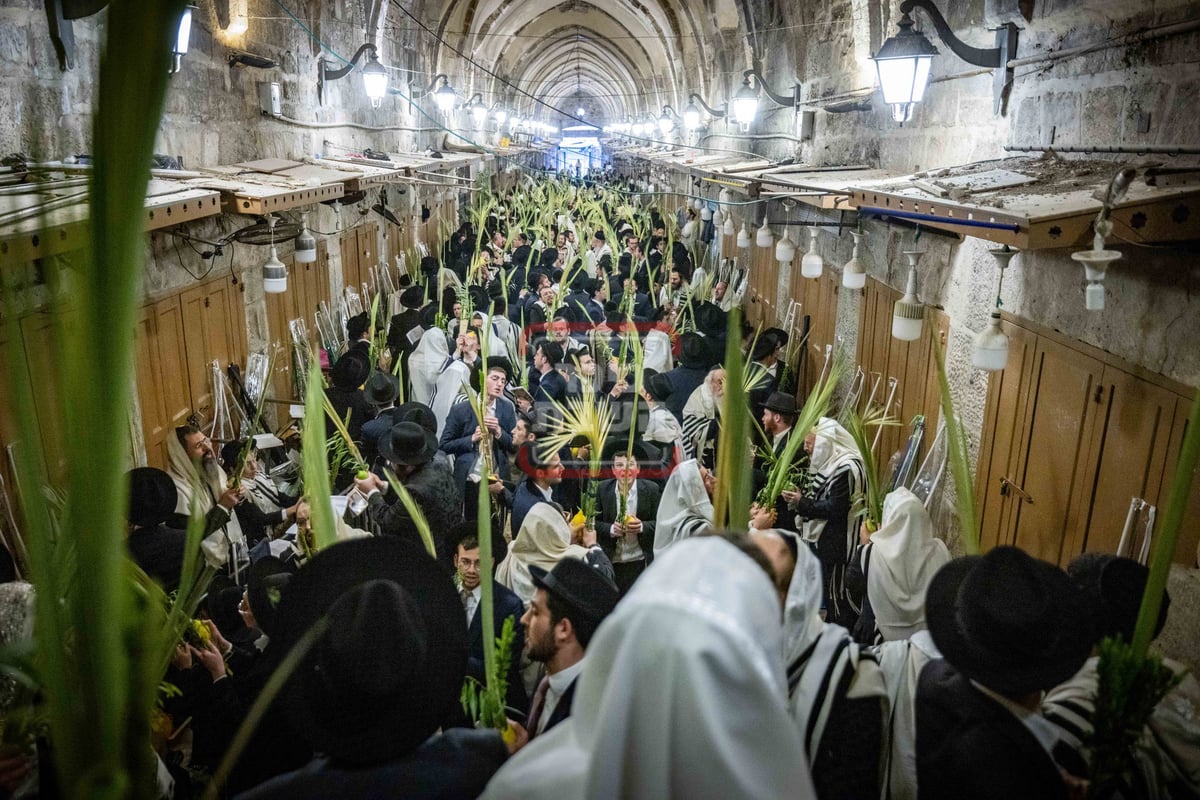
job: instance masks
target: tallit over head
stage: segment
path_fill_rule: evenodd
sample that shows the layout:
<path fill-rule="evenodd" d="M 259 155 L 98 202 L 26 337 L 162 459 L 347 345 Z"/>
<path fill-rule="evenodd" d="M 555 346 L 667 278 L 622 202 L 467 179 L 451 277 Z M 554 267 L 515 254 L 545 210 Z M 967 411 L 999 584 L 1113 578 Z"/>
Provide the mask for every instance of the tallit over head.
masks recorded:
<path fill-rule="evenodd" d="M 811 490 L 819 497 L 825 491 L 827 486 L 841 474 L 848 472 L 850 481 L 850 494 L 852 498 L 864 488 L 865 482 L 860 453 L 852 436 L 846 428 L 832 418 L 822 417 L 813 430 L 815 435 L 809 468 L 816 478 Z M 828 522 L 824 519 L 810 519 L 804 521 L 801 530 L 802 537 L 810 543 L 819 540 Z M 847 555 L 852 555 L 858 534 L 857 513 L 851 511 L 847 524 Z"/>
<path fill-rule="evenodd" d="M 920 499 L 905 487 L 887 494 L 883 506 L 881 528 L 871 536 L 872 550 L 867 584 L 868 596 L 875 614 L 877 627 L 885 640 L 904 640 L 925 627 L 925 593 L 934 574 L 951 559 L 946 545 L 935 537 L 932 521 Z"/>
<path fill-rule="evenodd" d="M 656 529 L 654 551 L 656 557 L 665 549 L 675 542 L 693 536 L 712 523 L 714 510 L 700 474 L 700 465 L 694 458 L 680 463 L 670 476 L 663 490 L 656 518 Z"/>
<path fill-rule="evenodd" d="M 549 571 L 563 558 L 572 557 L 582 560 L 587 557 L 587 550 L 581 546 L 571 544 L 570 528 L 559 511 L 550 503 L 537 503 L 528 512 L 517 535 L 510 544 L 508 555 L 497 567 L 495 579 L 516 593 L 527 607 L 531 603 L 535 588 L 529 568 L 533 564 Z"/>
<path fill-rule="evenodd" d="M 215 458 L 205 460 L 200 468 L 193 463 L 174 430 L 167 436 L 168 462 L 168 472 L 176 487 L 178 496 L 175 513 L 191 516 L 194 501 L 200 514 L 205 515 L 211 510 L 227 486 L 227 476 Z M 231 548 L 245 552 L 245 538 L 236 515 L 230 511 L 226 524 L 206 537 L 201 544 L 206 561 L 216 569 L 228 564 Z"/>
<path fill-rule="evenodd" d="M 442 433 L 451 408 L 463 390 L 463 385 L 469 383 L 471 379 L 471 369 L 463 362 L 456 359 L 448 362 L 437 379 L 435 391 L 430 405 L 437 420 L 437 435 L 440 439 Z"/>
<path fill-rule="evenodd" d="M 778 596 L 763 569 L 721 537 L 702 537 L 681 543 L 655 560 L 597 631 L 577 685 L 570 718 L 534 740 L 503 766 L 488 786 L 484 798 L 522 797 L 531 800 L 646 798 L 685 798 L 697 800 L 815 798 L 798 731 L 786 711 Z"/>
<path fill-rule="evenodd" d="M 445 333 L 440 328 L 433 328 L 425 331 L 409 359 L 409 376 L 412 386 L 412 401 L 430 405 L 441 370 L 449 356 L 448 344 Z"/>

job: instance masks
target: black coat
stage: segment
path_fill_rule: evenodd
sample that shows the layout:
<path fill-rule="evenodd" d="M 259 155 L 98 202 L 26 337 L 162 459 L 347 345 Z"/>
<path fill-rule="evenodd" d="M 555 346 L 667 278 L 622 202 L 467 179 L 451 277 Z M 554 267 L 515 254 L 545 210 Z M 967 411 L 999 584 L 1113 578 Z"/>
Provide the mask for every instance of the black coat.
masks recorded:
<path fill-rule="evenodd" d="M 517 595 L 497 582 L 493 581 L 494 598 L 493 611 L 495 636 L 499 638 L 505 618 L 513 618 L 514 635 L 510 665 L 508 672 L 507 706 L 523 715 L 529 712 L 529 698 L 526 692 L 520 666 L 525 644 L 525 627 L 520 621 L 525 611 L 524 605 Z M 485 677 L 482 627 L 482 618 L 478 607 L 468 627 L 468 662 L 467 675 L 483 681 Z"/>
<path fill-rule="evenodd" d="M 684 408 L 693 391 L 701 385 L 709 372 L 708 367 L 680 366 L 664 373 L 671 386 L 671 391 L 664 404 L 678 420 L 682 422 Z"/>
<path fill-rule="evenodd" d="M 1008 710 L 976 689 L 965 676 L 944 660 L 938 659 L 927 663 L 919 677 L 915 703 L 917 779 L 920 800 L 959 800 L 966 797 L 975 800 L 1059 800 L 1068 796 L 1057 765 L 1029 730 Z"/>
<path fill-rule="evenodd" d="M 168 593 L 175 591 L 179 586 L 187 539 L 187 531 L 160 525 L 150 528 L 140 528 L 130 533 L 127 539 L 127 547 L 132 558 L 150 577 L 160 583 L 164 590 Z"/>
<path fill-rule="evenodd" d="M 636 482 L 637 496 L 637 508 L 627 510 L 627 514 L 632 514 L 642 521 L 642 530 L 638 537 L 638 542 L 645 556 L 647 565 L 652 561 L 656 527 L 656 519 L 661 493 L 659 487 L 651 481 L 639 478 Z M 617 517 L 619 509 L 615 489 L 618 483 L 614 478 L 601 482 L 598 488 L 600 507 L 596 521 L 597 541 L 611 561 L 615 555 L 617 538 L 612 535 L 611 528 Z"/>

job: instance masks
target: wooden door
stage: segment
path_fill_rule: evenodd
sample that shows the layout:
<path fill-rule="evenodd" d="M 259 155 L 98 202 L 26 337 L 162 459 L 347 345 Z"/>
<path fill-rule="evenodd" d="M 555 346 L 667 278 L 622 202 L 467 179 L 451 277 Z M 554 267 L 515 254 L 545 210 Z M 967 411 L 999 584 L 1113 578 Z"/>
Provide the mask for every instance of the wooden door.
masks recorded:
<path fill-rule="evenodd" d="M 363 283 L 374 290 L 371 271 L 378 261 L 378 224 L 373 222 L 358 227 L 359 265 L 358 277 L 353 286 L 359 294 L 365 311 L 369 311 L 369 297 L 363 294 Z"/>
<path fill-rule="evenodd" d="M 144 306 L 137 322 L 135 341 L 135 371 L 147 461 L 150 466 L 166 469 L 167 460 L 166 441 L 176 426 L 184 424 L 191 410 L 191 401 L 181 304 L 175 296 Z"/>
<path fill-rule="evenodd" d="M 1093 478 L 1087 463 L 1095 424 L 1101 408 L 1095 397 L 1101 386 L 1103 363 L 1040 336 L 1035 354 L 1031 382 L 1032 397 L 1027 409 L 1020 453 L 1015 474 L 1008 476 L 1007 493 L 1019 495 L 1020 501 L 1014 499 L 1013 543 L 1036 557 L 1055 563 L 1066 560 L 1070 557 L 1069 545 L 1082 538 L 1087 523 Z"/>
<path fill-rule="evenodd" d="M 342 277 L 343 292 L 346 287 L 357 286 L 359 271 L 359 247 L 357 229 L 352 229 L 343 233 L 340 242 Z"/>
<path fill-rule="evenodd" d="M 1012 542 L 1013 510 L 1021 500 L 1020 496 L 1004 489 L 1004 478 L 1015 473 L 1021 449 L 1023 428 L 1038 336 L 1006 320 L 1000 324 L 1009 338 L 1009 354 L 1005 370 L 989 373 L 988 394 L 977 469 L 976 493 L 981 530 L 981 546 L 985 549 Z M 928 426 L 931 437 L 937 428 Z"/>
<path fill-rule="evenodd" d="M 38 312 L 22 318 L 20 325 L 31 390 L 39 429 L 38 433 L 43 450 L 48 477 L 51 485 L 62 485 L 67 473 L 65 414 L 62 387 L 59 380 L 59 356 L 57 326 L 62 322 L 47 312 Z"/>
<path fill-rule="evenodd" d="M 231 307 L 230 292 L 236 289 L 226 281 L 221 280 L 189 288 L 180 294 L 179 299 L 184 327 L 187 332 L 185 343 L 187 355 L 188 375 L 193 409 L 205 420 L 211 418 L 213 408 L 212 379 L 212 362 L 217 361 L 222 371 L 233 361 L 242 362 L 241 354 L 237 352 L 237 334 L 234 328 L 235 320 L 231 319 Z M 244 327 L 244 318 L 235 321 Z"/>
<path fill-rule="evenodd" d="M 1102 377 L 1099 412 L 1102 416 L 1093 435 L 1091 463 L 1095 463 L 1096 476 L 1088 520 L 1082 541 L 1071 543 L 1070 555 L 1085 551 L 1116 552 L 1132 496 L 1139 497 L 1153 504 L 1160 495 L 1179 395 L 1106 364 Z"/>
<path fill-rule="evenodd" d="M 1163 475 L 1156 503 L 1158 510 L 1157 526 L 1161 528 L 1165 508 L 1174 482 L 1176 465 L 1183 437 L 1187 427 L 1192 401 L 1191 397 L 1177 396 L 1175 413 Z M 1197 550 L 1200 539 L 1200 470 L 1196 470 L 1191 477 L 1189 500 L 1182 523 L 1174 557 L 1174 561 L 1194 567 L 1200 555 Z"/>

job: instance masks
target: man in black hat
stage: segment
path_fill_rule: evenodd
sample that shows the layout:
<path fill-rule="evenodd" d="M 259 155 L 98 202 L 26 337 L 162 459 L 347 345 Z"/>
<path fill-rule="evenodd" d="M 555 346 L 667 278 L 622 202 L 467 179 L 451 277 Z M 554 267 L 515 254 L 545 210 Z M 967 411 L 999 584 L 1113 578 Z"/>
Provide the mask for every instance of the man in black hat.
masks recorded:
<path fill-rule="evenodd" d="M 654 460 L 648 446 L 640 441 L 634 441 L 632 455 L 628 453 L 627 442 L 609 442 L 604 451 L 604 462 L 611 465 L 614 478 L 601 482 L 598 488 L 600 507 L 596 520 L 597 541 L 613 564 L 615 581 L 621 596 L 625 595 L 635 580 L 652 561 L 657 515 L 661 493 L 654 481 L 638 478 L 641 463 Z"/>
<path fill-rule="evenodd" d="M 584 667 L 586 649 L 596 630 L 617 604 L 619 596 L 616 586 L 600 572 L 579 559 L 568 557 L 559 561 L 550 572 L 531 564 L 530 571 L 535 590 L 531 603 L 522 620 L 526 627 L 526 649 L 530 660 L 543 663 L 545 673 L 539 682 L 530 709 L 527 727 L 531 738 L 544 733 L 569 716 L 577 679 Z"/>
<path fill-rule="evenodd" d="M 251 800 L 270 798 L 365 798 L 399 796 L 411 799 L 478 796 L 510 752 L 497 731 L 458 728 L 435 733 L 456 715 L 467 662 L 467 632 L 462 603 L 441 568 L 418 547 L 390 538 L 368 538 L 339 543 L 320 552 L 295 576 L 283 597 L 281 642 L 286 650 L 319 625 L 321 632 L 288 683 L 281 698 L 291 720 L 320 757 L 299 770 L 279 776 L 243 796 Z"/>
<path fill-rule="evenodd" d="M 428 522 L 438 553 L 444 552 L 443 537 L 448 530 L 462 520 L 462 497 L 456 490 L 452 473 L 434 463 L 434 455 L 437 451 L 436 436 L 414 422 L 396 423 L 379 444 L 380 454 L 387 460 L 393 473 L 408 491 Z M 355 478 L 355 485 L 368 501 L 367 514 L 381 534 L 398 536 L 419 543 L 420 539 L 416 526 L 406 507 L 388 483 L 371 473 L 365 478 Z"/>
<path fill-rule="evenodd" d="M 484 425 L 491 438 L 491 470 L 485 469 L 485 461 L 479 449 L 484 432 L 477 419 L 471 403 L 463 399 L 451 406 L 440 440 L 440 450 L 454 457 L 454 479 L 456 488 L 463 494 L 466 508 L 472 511 L 478 506 L 472 493 L 480 481 L 485 480 L 497 485 L 497 493 L 504 489 L 500 479 L 508 473 L 508 455 L 512 447 L 512 436 L 516 423 L 516 407 L 503 393 L 512 375 L 512 367 L 506 358 L 492 356 L 488 358 L 485 382 L 485 408 Z"/>
<path fill-rule="evenodd" d="M 795 396 L 782 392 L 772 392 L 764 403 L 760 419 L 762 430 L 766 438 L 763 445 L 771 450 L 777 458 L 782 453 L 791 435 L 798 412 Z M 763 461 L 762 456 L 756 456 L 755 467 L 760 467 Z"/>
<path fill-rule="evenodd" d="M 694 390 L 702 384 L 713 362 L 704 336 L 696 332 L 687 332 L 680 337 L 681 353 L 678 366 L 664 373 L 670 383 L 671 390 L 665 405 L 682 425 L 683 409 Z"/>
<path fill-rule="evenodd" d="M 1057 800 L 1068 797 L 1067 783 L 1054 757 L 1060 742 L 1054 725 L 1040 715 L 1042 693 L 1073 676 L 1085 662 L 1093 644 L 1092 623 L 1084 595 L 1057 566 L 1035 559 L 1015 547 L 1001 546 L 983 556 L 955 559 L 940 570 L 931 581 L 926 598 L 928 632 L 945 659 L 929 661 L 920 674 L 915 702 L 917 779 L 921 799 L 960 798 Z"/>
<path fill-rule="evenodd" d="M 355 351 L 361 353 L 370 363 L 370 350 L 372 333 L 368 314 L 364 311 L 350 317 L 347 321 L 346 325 L 348 337 L 348 351 Z"/>
<path fill-rule="evenodd" d="M 415 349 L 423 334 L 420 309 L 424 304 L 424 294 L 419 286 L 411 286 L 400 293 L 400 303 L 403 309 L 391 318 L 388 331 L 387 346 L 393 357 L 401 360 L 403 374 L 407 374 L 407 358 Z"/>
<path fill-rule="evenodd" d="M 370 375 L 370 364 L 368 356 L 357 350 L 350 350 L 337 359 L 330 372 L 332 385 L 324 389 L 335 412 L 343 420 L 349 411 L 347 429 L 352 439 L 359 440 L 362 425 L 373 417 L 372 411 L 364 397 L 361 387 Z M 326 419 L 326 431 L 327 439 L 337 435 L 333 421 Z"/>
<path fill-rule="evenodd" d="M 126 541 L 130 556 L 151 578 L 159 582 L 167 593 L 175 591 L 179 586 L 187 539 L 186 531 L 167 527 L 164 523 L 173 513 L 177 504 L 177 490 L 171 477 L 164 471 L 150 466 L 132 469 L 127 475 L 130 487 L 128 514 L 129 534 Z"/>
<path fill-rule="evenodd" d="M 363 396 L 374 412 L 373 418 L 363 424 L 361 431 L 360 449 L 364 459 L 369 464 L 373 463 L 378 453 L 378 442 L 390 429 L 394 423 L 392 411 L 399 392 L 399 382 L 395 376 L 376 370 L 368 379 L 363 390 Z"/>

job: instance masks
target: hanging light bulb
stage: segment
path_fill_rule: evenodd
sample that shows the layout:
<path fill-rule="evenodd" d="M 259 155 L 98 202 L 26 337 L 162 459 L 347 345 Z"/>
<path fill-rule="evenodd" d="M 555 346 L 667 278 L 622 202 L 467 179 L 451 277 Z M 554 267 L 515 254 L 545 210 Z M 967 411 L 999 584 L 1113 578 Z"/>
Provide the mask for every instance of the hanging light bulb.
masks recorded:
<path fill-rule="evenodd" d="M 270 255 L 262 268 L 263 276 L 264 292 L 276 294 L 286 292 L 287 286 L 287 272 L 286 267 L 278 258 L 273 239 L 275 220 L 274 216 L 268 216 L 267 220 L 271 238 Z"/>
<path fill-rule="evenodd" d="M 737 247 L 742 248 L 749 248 L 751 245 L 751 239 L 745 222 L 743 222 L 737 236 Z"/>
<path fill-rule="evenodd" d="M 794 258 L 795 252 L 795 245 L 790 239 L 788 232 L 785 229 L 785 235 L 775 244 L 775 259 L 782 264 L 790 264 Z"/>
<path fill-rule="evenodd" d="M 735 227 L 733 222 L 732 215 L 727 213 L 725 216 L 723 227 L 723 234 L 726 236 L 732 236 L 735 232 Z"/>
<path fill-rule="evenodd" d="M 713 210 L 706 204 L 702 204 L 700 211 L 700 216 L 701 220 L 707 222 L 712 221 L 713 217 Z"/>
<path fill-rule="evenodd" d="M 1105 295 L 1103 281 L 1105 280 L 1107 268 L 1112 262 L 1120 259 L 1123 255 L 1118 251 L 1104 249 L 1104 234 L 1097 232 L 1093 238 L 1093 249 L 1078 251 L 1071 254 L 1072 259 L 1083 263 L 1088 284 L 1085 290 L 1085 308 L 1090 311 L 1102 311 L 1105 307 Z M 1106 220 L 1107 230 L 1111 230 L 1111 221 Z"/>
<path fill-rule="evenodd" d="M 814 227 L 809 228 L 810 240 L 809 249 L 802 258 L 801 267 L 801 271 L 802 277 L 810 279 L 820 278 L 823 272 L 824 263 L 822 258 L 817 251 L 817 239 L 818 229 Z"/>
<path fill-rule="evenodd" d="M 1009 344 L 1008 338 L 1001 328 L 1001 315 L 999 309 L 994 309 L 991 313 L 988 325 L 975 336 L 973 344 L 972 357 L 972 363 L 975 368 L 991 371 L 1003 370 L 1006 366 Z"/>
<path fill-rule="evenodd" d="M 719 195 L 719 202 L 722 204 L 729 204 L 732 200 L 732 193 L 729 188 L 725 187 L 720 190 Z"/>
<path fill-rule="evenodd" d="M 767 223 L 765 215 L 764 216 L 763 223 L 756 233 L 756 243 L 759 248 L 771 248 L 774 244 L 774 237 L 772 232 Z"/>
<path fill-rule="evenodd" d="M 1001 248 L 988 250 L 997 261 L 1000 274 L 997 291 L 996 304 L 990 315 L 988 325 L 976 335 L 973 342 L 972 363 L 976 368 L 992 371 L 1005 369 L 1009 344 L 1008 338 L 1001 328 L 1001 294 L 1005 272 L 1011 260 L 1018 252 L 1005 245 Z"/>
<path fill-rule="evenodd" d="M 307 228 L 307 213 L 301 214 L 301 222 L 302 226 L 301 231 L 295 241 L 295 247 L 294 256 L 296 263 L 304 264 L 316 262 L 316 240 Z"/>
<path fill-rule="evenodd" d="M 702 199 L 698 197 L 693 199 L 692 206 L 695 211 L 699 212 L 704 206 Z"/>
<path fill-rule="evenodd" d="M 920 339 L 925 308 L 917 296 L 917 272 L 916 265 L 923 251 L 903 251 L 909 262 L 909 274 L 905 294 L 895 304 L 893 313 L 892 336 L 897 339 L 905 341 L 915 341 Z"/>
<path fill-rule="evenodd" d="M 857 231 L 850 231 L 854 241 L 851 260 L 843 267 L 842 278 L 842 286 L 848 289 L 861 289 L 865 287 L 867 274 L 864 266 L 859 258 L 859 245 L 864 234 Z"/>

